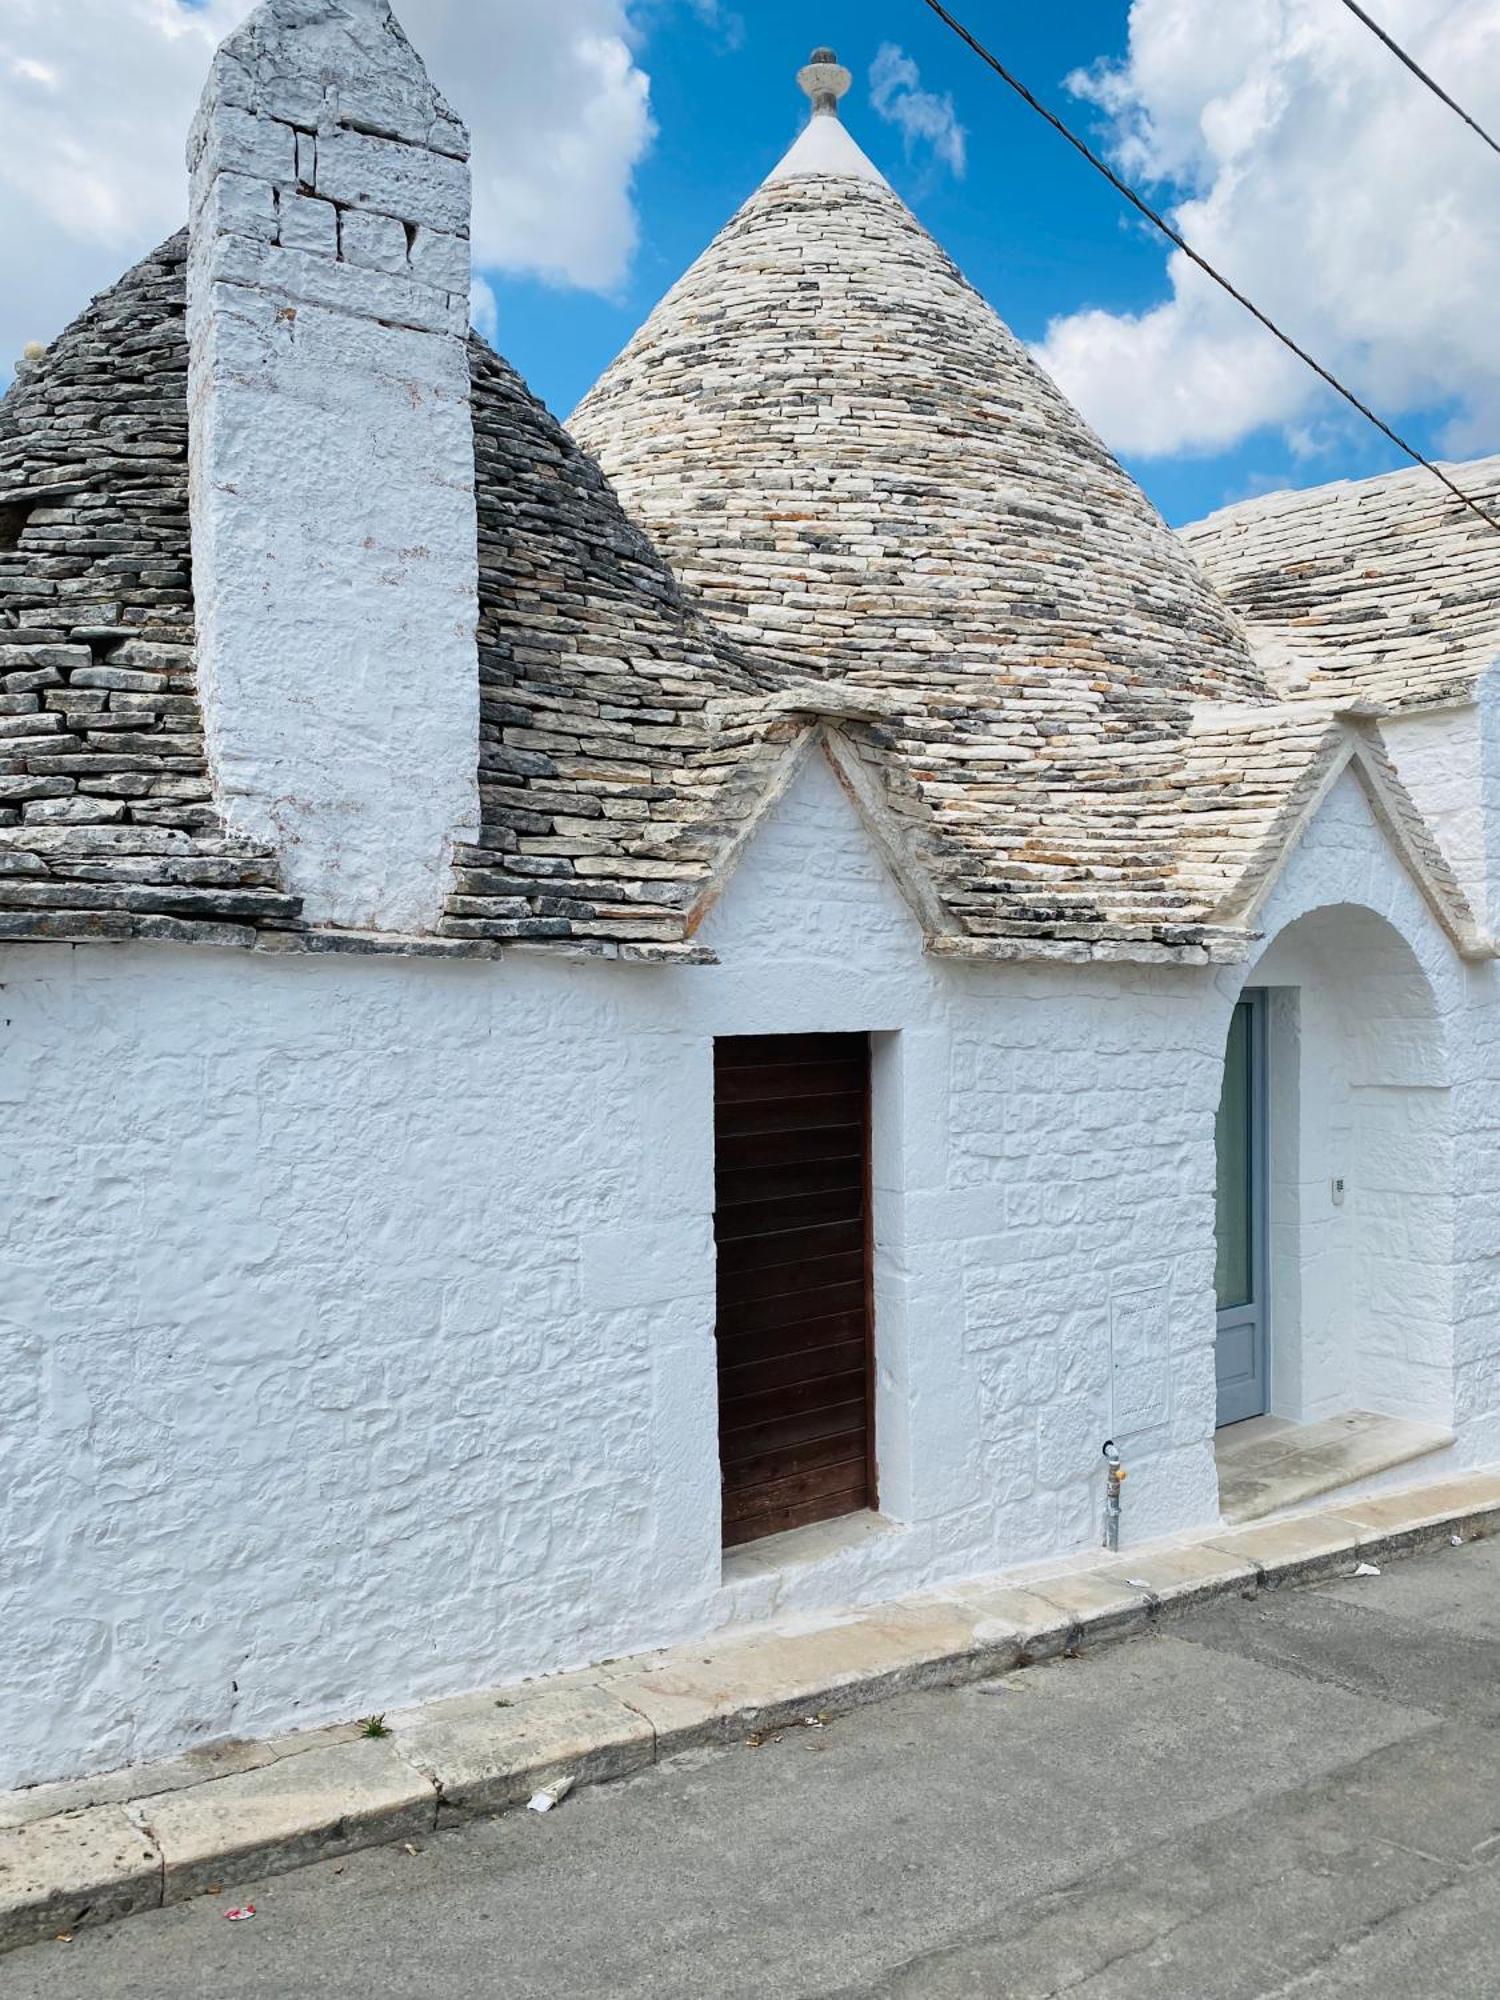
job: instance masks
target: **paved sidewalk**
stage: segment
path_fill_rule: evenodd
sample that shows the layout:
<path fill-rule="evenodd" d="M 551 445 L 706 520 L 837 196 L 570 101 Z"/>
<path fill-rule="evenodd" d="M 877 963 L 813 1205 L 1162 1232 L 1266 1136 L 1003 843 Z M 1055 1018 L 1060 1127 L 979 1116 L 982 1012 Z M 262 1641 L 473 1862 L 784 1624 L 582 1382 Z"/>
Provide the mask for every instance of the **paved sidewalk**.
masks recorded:
<path fill-rule="evenodd" d="M 1167 1624 L 1198 1604 L 1355 1572 L 1363 1564 L 1500 1532 L 1500 1471 L 1491 1468 L 1298 1516 L 1145 1545 L 1122 1556 L 1080 1555 L 1044 1570 L 1029 1569 L 869 1606 L 735 1628 L 704 1640 L 393 1713 L 375 1739 L 350 1722 L 281 1737 L 210 1744 L 162 1762 L 0 1795 L 0 1951 L 191 1899 L 229 1878 L 271 1874 L 379 1844 L 407 1843 L 472 1813 L 507 1811 L 558 1781 L 572 1788 L 626 1776 L 695 1748 L 733 1743 L 809 1714 L 832 1716 L 909 1691 L 978 1681 Z"/>
<path fill-rule="evenodd" d="M 226 1880 L 223 1893 L 15 1953 L 0 1964 L 6 2000 L 415 2000 L 448 1991 L 487 2000 L 813 2000 L 1043 2000 L 1269 2000 L 1278 1997 L 1493 2000 L 1500 1978 L 1500 1541 L 1395 1562 L 1376 1576 L 1218 1599 L 1138 1638 L 971 1686 L 902 1696 L 752 1747 L 695 1751 L 574 1795 L 551 1814 L 488 1818 L 259 1882 Z M 252 1922 L 226 1924 L 223 1909 L 246 1898 L 258 1906 Z"/>

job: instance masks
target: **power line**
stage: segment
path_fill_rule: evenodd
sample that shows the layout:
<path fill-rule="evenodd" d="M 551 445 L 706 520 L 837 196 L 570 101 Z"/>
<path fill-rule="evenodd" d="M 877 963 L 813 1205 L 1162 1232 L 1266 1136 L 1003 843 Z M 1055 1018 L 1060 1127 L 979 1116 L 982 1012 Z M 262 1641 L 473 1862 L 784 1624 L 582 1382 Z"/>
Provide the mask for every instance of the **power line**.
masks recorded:
<path fill-rule="evenodd" d="M 1500 520 L 1457 485 L 1443 470 L 1414 448 L 1215 268 L 1098 155 L 987 49 L 939 0 L 924 0 L 924 4 L 1126 199 L 1139 212 L 1205 274 L 1415 464 L 1430 472 L 1455 498 L 1499 533 Z"/>
<path fill-rule="evenodd" d="M 1496 153 L 1500 155 L 1500 143 L 1454 100 L 1411 56 L 1401 45 L 1354 0 L 1343 0 L 1343 4 L 1436 96 L 1466 124 Z"/>

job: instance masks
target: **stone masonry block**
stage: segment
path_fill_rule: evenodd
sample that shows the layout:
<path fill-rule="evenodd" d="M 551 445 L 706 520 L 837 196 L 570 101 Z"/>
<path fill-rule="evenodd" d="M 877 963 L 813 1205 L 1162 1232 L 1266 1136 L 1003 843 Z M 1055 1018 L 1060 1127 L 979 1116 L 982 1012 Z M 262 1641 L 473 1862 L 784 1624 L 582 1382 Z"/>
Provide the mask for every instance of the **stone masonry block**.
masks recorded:
<path fill-rule="evenodd" d="M 194 188 L 204 188 L 210 176 L 231 172 L 285 187 L 294 183 L 296 168 L 296 142 L 292 126 L 233 107 L 220 106 L 199 128 L 200 155 L 194 170 Z"/>
<path fill-rule="evenodd" d="M 465 163 L 427 150 L 349 130 L 338 130 L 320 134 L 317 155 L 317 192 L 346 206 L 373 210 L 454 233 L 461 233 L 468 224 L 469 176 Z"/>
<path fill-rule="evenodd" d="M 332 203 L 303 195 L 283 194 L 279 206 L 279 241 L 284 248 L 317 254 L 331 258 L 337 257 L 339 245 L 338 212 Z"/>
<path fill-rule="evenodd" d="M 210 185 L 198 225 L 214 233 L 233 233 L 270 241 L 276 240 L 277 220 L 275 191 L 270 182 L 240 173 L 225 172 L 216 176 Z"/>
<path fill-rule="evenodd" d="M 341 312 L 419 331 L 463 335 L 467 329 L 467 299 L 451 304 L 449 295 L 407 278 L 333 261 L 312 253 L 226 237 L 213 248 L 213 277 L 221 283 L 243 286 L 300 303 L 329 307 Z"/>
<path fill-rule="evenodd" d="M 340 233 L 340 254 L 349 264 L 406 275 L 408 266 L 407 226 L 398 218 L 369 211 L 351 209 L 344 211 Z M 424 274 L 425 282 L 435 282 Z"/>
<path fill-rule="evenodd" d="M 714 1265 L 708 1217 L 674 1224 L 637 1227 L 622 1233 L 592 1231 L 583 1242 L 582 1271 L 584 1301 L 590 1306 L 607 1309 L 647 1306 L 698 1296 L 711 1297 L 714 1289 Z"/>
<path fill-rule="evenodd" d="M 453 234 L 419 224 L 407 259 L 412 274 L 424 282 L 451 293 L 467 296 L 471 279 L 471 246 L 468 236 Z"/>

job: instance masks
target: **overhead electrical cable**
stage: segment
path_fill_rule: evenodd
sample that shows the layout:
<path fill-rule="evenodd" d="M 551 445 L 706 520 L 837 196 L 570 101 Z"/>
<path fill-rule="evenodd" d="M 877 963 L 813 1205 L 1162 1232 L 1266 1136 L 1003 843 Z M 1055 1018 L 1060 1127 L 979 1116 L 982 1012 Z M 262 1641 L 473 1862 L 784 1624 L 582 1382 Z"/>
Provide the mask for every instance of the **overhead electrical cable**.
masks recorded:
<path fill-rule="evenodd" d="M 921 0 L 966 45 L 1198 268 L 1372 425 L 1408 459 L 1431 474 L 1470 511 L 1500 533 L 1500 519 L 1461 488 L 1444 471 L 1410 444 L 1190 245 L 1172 225 L 1152 207 L 991 52 L 938 0 Z"/>
<path fill-rule="evenodd" d="M 1424 85 L 1477 134 L 1479 138 L 1495 152 L 1500 155 L 1500 143 L 1449 95 L 1379 23 L 1354 0 L 1342 0 L 1342 4 L 1372 32 Z"/>

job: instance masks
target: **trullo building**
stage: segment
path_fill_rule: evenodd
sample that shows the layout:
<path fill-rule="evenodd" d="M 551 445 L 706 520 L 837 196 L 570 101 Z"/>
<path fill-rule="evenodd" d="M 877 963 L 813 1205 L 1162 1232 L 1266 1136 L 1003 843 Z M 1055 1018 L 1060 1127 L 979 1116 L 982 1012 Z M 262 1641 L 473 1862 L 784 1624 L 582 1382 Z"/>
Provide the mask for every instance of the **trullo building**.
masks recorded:
<path fill-rule="evenodd" d="M 1099 1540 L 1105 1439 L 1127 1457 L 1126 1542 L 1202 1526 L 1296 1470 L 1307 1485 L 1500 1459 L 1500 997 L 1492 943 L 1500 819 L 1500 539 L 1423 475 L 1252 502 L 1176 536 L 863 155 L 836 111 L 843 73 L 820 51 L 805 134 L 654 313 L 564 429 L 468 326 L 468 139 L 382 0 L 266 0 L 218 53 L 190 140 L 191 220 L 21 370 L 0 411 L 0 1464 L 0 1786 L 26 1783 L 586 1662 L 779 1612 L 868 1600 L 1088 1548 Z M 1494 502 L 1498 461 L 1462 473 Z"/>

